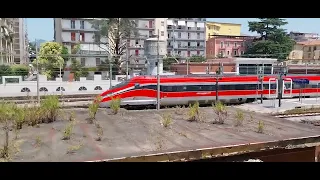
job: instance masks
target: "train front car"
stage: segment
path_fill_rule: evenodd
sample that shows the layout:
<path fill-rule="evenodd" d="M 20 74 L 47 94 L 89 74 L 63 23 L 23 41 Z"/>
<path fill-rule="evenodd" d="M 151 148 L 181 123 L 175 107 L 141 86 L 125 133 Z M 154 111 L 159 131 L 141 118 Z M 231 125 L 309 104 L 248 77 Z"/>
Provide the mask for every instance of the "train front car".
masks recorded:
<path fill-rule="evenodd" d="M 110 107 L 110 105 L 112 98 L 117 98 L 117 97 L 121 98 L 122 92 L 124 92 L 134 87 L 134 84 L 131 83 L 132 79 L 128 80 L 126 80 L 112 87 L 108 90 L 104 92 L 100 95 L 102 98 L 100 105 L 100 107 Z"/>

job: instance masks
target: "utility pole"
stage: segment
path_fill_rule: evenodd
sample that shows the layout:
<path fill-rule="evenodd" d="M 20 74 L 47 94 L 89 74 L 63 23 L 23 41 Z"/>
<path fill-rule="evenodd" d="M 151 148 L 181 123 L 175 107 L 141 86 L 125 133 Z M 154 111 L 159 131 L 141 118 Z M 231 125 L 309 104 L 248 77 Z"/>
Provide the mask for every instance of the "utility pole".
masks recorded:
<path fill-rule="evenodd" d="M 262 105 L 263 103 L 263 94 L 264 86 L 263 88 L 264 73 L 264 64 L 262 64 L 262 67 L 259 67 L 258 76 L 259 81 L 260 81 L 261 90 L 260 99 Z"/>
<path fill-rule="evenodd" d="M 160 38 L 159 40 L 160 34 L 159 35 L 159 30 L 158 28 L 157 43 L 157 110 L 160 110 L 160 76 L 159 61 L 160 63 L 159 57 L 160 59 L 159 50 L 159 42 Z"/>
<path fill-rule="evenodd" d="M 130 40 L 130 35 L 129 35 L 127 40 L 126 49 L 126 80 L 128 80 L 128 76 L 129 70 L 128 66 L 129 64 L 129 56 L 130 50 L 129 52 Z"/>
<path fill-rule="evenodd" d="M 39 84 L 39 72 L 38 57 L 38 52 L 37 43 L 37 39 L 35 39 L 36 54 L 36 66 L 37 72 L 36 76 L 37 80 L 37 86 L 36 84 L 37 88 L 37 101 L 40 106 L 40 99 Z M 60 88 L 61 90 L 61 87 Z"/>
<path fill-rule="evenodd" d="M 217 71 L 216 72 L 216 78 L 215 76 L 216 82 L 215 88 L 216 94 L 216 104 L 219 100 L 218 96 L 219 88 L 219 81 L 221 78 L 220 76 L 223 72 L 223 67 L 221 63 L 219 61 L 219 67 Z"/>
<path fill-rule="evenodd" d="M 109 89 L 113 88 L 112 87 L 112 63 L 111 62 L 112 56 L 111 59 L 109 58 L 108 57 L 109 61 L 109 73 L 110 85 Z"/>
<path fill-rule="evenodd" d="M 278 96 L 279 101 L 278 104 L 280 108 L 281 106 L 281 101 L 282 97 L 283 93 L 282 95 L 283 87 L 283 75 L 286 75 L 286 70 L 284 66 L 283 65 L 282 63 L 280 66 L 279 78 L 278 83 L 279 81 Z"/>

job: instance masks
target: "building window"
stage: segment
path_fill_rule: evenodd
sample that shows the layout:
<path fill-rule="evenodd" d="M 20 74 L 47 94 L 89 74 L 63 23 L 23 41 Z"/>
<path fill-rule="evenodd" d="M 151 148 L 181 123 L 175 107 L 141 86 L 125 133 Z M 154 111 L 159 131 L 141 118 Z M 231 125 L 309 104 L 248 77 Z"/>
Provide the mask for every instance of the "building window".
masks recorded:
<path fill-rule="evenodd" d="M 75 29 L 75 20 L 71 20 L 71 29 Z"/>
<path fill-rule="evenodd" d="M 85 33 L 80 33 L 79 41 L 80 40 L 82 42 L 86 41 L 85 40 Z"/>
<path fill-rule="evenodd" d="M 226 46 L 229 47 L 230 43 L 228 42 L 226 42 Z"/>
<path fill-rule="evenodd" d="M 237 51 L 235 50 L 234 52 L 234 56 L 237 56 Z"/>
<path fill-rule="evenodd" d="M 317 50 L 317 48 L 315 45 L 313 50 L 315 50 L 313 51 Z"/>
<path fill-rule="evenodd" d="M 135 45 L 138 45 L 139 44 L 139 40 L 135 40 Z"/>
<path fill-rule="evenodd" d="M 168 32 L 168 38 L 170 38 L 170 34 Z"/>
<path fill-rule="evenodd" d="M 76 41 L 76 37 L 75 32 L 71 32 L 71 41 Z"/>
<path fill-rule="evenodd" d="M 244 53 L 244 51 L 241 51 L 241 55 L 245 54 Z"/>
<path fill-rule="evenodd" d="M 200 33 L 197 33 L 197 39 L 200 39 Z"/>
<path fill-rule="evenodd" d="M 178 33 L 178 38 L 181 38 L 181 32 Z"/>
<path fill-rule="evenodd" d="M 187 56 L 190 57 L 190 51 L 187 51 Z"/>
<path fill-rule="evenodd" d="M 139 50 L 135 50 L 135 55 L 138 56 L 139 56 Z"/>
<path fill-rule="evenodd" d="M 188 33 L 188 39 L 190 39 L 190 33 Z"/>
<path fill-rule="evenodd" d="M 149 36 L 150 38 L 153 34 L 152 31 L 149 31 Z"/>
<path fill-rule="evenodd" d="M 189 48 L 191 45 L 191 43 L 190 42 L 187 43 L 188 45 Z"/>
<path fill-rule="evenodd" d="M 80 21 L 80 29 L 84 29 L 84 26 L 85 22 L 84 21 Z"/>
<path fill-rule="evenodd" d="M 153 28 L 153 21 L 149 21 L 149 28 Z"/>
<path fill-rule="evenodd" d="M 101 62 L 100 58 L 96 58 L 96 65 L 100 65 L 101 63 Z"/>
<path fill-rule="evenodd" d="M 200 55 L 200 51 L 197 51 L 197 55 Z"/>
<path fill-rule="evenodd" d="M 224 43 L 222 41 L 220 44 L 221 49 L 222 48 L 224 47 Z"/>
<path fill-rule="evenodd" d="M 310 53 L 312 48 L 310 47 L 309 47 L 309 51 Z"/>
<path fill-rule="evenodd" d="M 244 47 L 244 42 L 242 42 L 241 45 L 241 47 Z"/>
<path fill-rule="evenodd" d="M 222 51 L 220 51 L 220 55 L 223 56 L 224 56 L 224 52 Z"/>
<path fill-rule="evenodd" d="M 81 66 L 85 66 L 86 65 L 85 62 L 85 58 L 81 58 Z"/>
<path fill-rule="evenodd" d="M 164 21 L 161 21 L 161 26 L 164 26 Z"/>
<path fill-rule="evenodd" d="M 230 55 L 230 51 L 227 51 L 227 55 Z"/>
<path fill-rule="evenodd" d="M 161 36 L 164 36 L 164 31 L 161 31 Z"/>
<path fill-rule="evenodd" d="M 234 47 L 237 47 L 237 43 L 234 43 Z"/>
<path fill-rule="evenodd" d="M 178 55 L 181 55 L 181 51 L 178 51 Z"/>
<path fill-rule="evenodd" d="M 308 58 L 311 58 L 311 53 L 308 53 Z"/>

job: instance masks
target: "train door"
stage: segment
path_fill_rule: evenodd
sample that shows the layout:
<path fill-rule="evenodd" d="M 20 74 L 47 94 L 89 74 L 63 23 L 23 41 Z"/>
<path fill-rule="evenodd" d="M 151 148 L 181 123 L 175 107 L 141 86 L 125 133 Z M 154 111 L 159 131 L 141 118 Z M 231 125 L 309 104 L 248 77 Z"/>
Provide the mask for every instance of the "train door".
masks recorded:
<path fill-rule="evenodd" d="M 288 97 L 286 98 L 292 97 L 293 82 L 291 78 L 284 78 L 283 81 L 282 97 L 285 97 L 283 98 Z"/>
<path fill-rule="evenodd" d="M 269 98 L 277 98 L 278 86 L 278 80 L 275 78 L 270 78 L 269 81 L 268 86 L 269 84 L 268 88 L 269 92 L 268 95 L 269 93 Z"/>

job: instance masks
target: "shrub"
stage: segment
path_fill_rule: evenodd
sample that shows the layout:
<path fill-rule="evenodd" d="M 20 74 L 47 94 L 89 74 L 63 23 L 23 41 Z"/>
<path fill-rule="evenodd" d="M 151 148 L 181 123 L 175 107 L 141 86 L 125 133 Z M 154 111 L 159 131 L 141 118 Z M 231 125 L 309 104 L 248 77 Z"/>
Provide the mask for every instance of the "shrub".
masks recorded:
<path fill-rule="evenodd" d="M 258 123 L 257 133 L 258 132 L 259 133 L 263 133 L 264 131 L 264 122 L 260 120 Z"/>
<path fill-rule="evenodd" d="M 102 97 L 101 96 L 97 96 L 93 102 L 91 102 L 93 103 L 89 105 L 89 116 L 91 121 L 93 122 L 93 121 L 96 117 L 97 112 L 99 108 L 99 105 L 102 99 Z"/>
<path fill-rule="evenodd" d="M 110 107 L 112 111 L 113 114 L 117 114 L 118 113 L 120 109 L 121 101 L 120 97 L 115 97 L 117 98 L 112 98 L 110 105 Z"/>
<path fill-rule="evenodd" d="M 234 119 L 235 117 L 235 126 L 242 126 L 243 124 L 244 119 L 244 115 L 243 111 L 239 110 L 237 110 Z"/>
<path fill-rule="evenodd" d="M 0 152 L 1 152 L 0 157 L 3 158 L 8 158 L 9 156 L 9 133 L 10 129 L 9 128 L 12 123 L 12 121 L 14 118 L 15 114 L 14 109 L 15 109 L 15 105 L 10 103 L 1 102 L 0 105 L 0 122 L 3 123 L 3 128 L 5 132 L 5 137 L 4 135 L 5 140 L 4 141 L 4 145 Z"/>
<path fill-rule="evenodd" d="M 214 122 L 214 123 L 223 124 L 227 117 L 227 111 L 225 105 L 220 101 L 217 102 L 217 103 L 213 105 L 213 108 L 216 115 L 217 116 Z"/>
<path fill-rule="evenodd" d="M 193 105 L 189 104 L 188 120 L 191 121 L 198 121 L 200 120 L 199 111 L 199 102 L 195 102 Z"/>
<path fill-rule="evenodd" d="M 172 123 L 172 118 L 170 114 L 165 114 L 161 116 L 161 125 L 166 128 L 170 126 Z"/>
<path fill-rule="evenodd" d="M 70 139 L 73 132 L 74 123 L 73 122 L 69 122 L 66 126 L 63 132 L 63 135 L 62 140 L 69 140 Z"/>
<path fill-rule="evenodd" d="M 57 116 L 58 116 L 60 106 L 60 102 L 59 101 L 58 96 L 52 95 L 50 95 L 46 97 L 41 104 L 40 110 L 41 108 L 44 114 L 45 118 L 46 119 L 44 119 L 46 123 L 54 122 L 55 121 Z"/>

